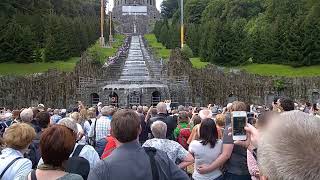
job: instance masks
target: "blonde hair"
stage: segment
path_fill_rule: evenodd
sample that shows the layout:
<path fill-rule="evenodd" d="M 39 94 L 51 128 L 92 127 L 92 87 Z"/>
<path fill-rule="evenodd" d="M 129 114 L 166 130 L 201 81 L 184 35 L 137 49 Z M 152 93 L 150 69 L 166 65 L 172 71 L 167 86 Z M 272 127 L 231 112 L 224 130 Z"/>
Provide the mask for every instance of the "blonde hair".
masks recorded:
<path fill-rule="evenodd" d="M 92 107 L 90 108 L 89 108 L 87 112 L 88 116 L 88 118 L 96 118 L 96 109 Z"/>
<path fill-rule="evenodd" d="M 235 101 L 232 103 L 231 110 L 232 111 L 247 111 L 247 106 L 244 102 L 240 101 Z"/>
<path fill-rule="evenodd" d="M 224 127 L 225 125 L 226 116 L 223 114 L 220 114 L 216 115 L 216 124 L 221 127 Z"/>
<path fill-rule="evenodd" d="M 75 122 L 79 122 L 80 120 L 80 113 L 76 112 L 73 112 L 70 116 Z"/>
<path fill-rule="evenodd" d="M 17 150 L 21 150 L 27 148 L 34 138 L 35 138 L 36 134 L 36 133 L 33 127 L 28 124 L 24 123 L 16 123 L 7 128 L 6 130 L 3 137 L 5 143 L 7 147 Z"/>
<path fill-rule="evenodd" d="M 319 156 L 320 148 L 320 119 L 299 111 L 291 111 L 289 112 L 285 112 L 278 116 L 265 130 L 262 134 L 259 144 L 258 153 L 258 159 L 261 172 L 271 180 L 284 179 L 298 180 L 305 179 L 320 179 L 320 160 Z"/>
<path fill-rule="evenodd" d="M 79 121 L 83 122 L 87 120 L 88 118 L 88 113 L 86 109 L 81 109 L 80 112 L 80 117 Z"/>

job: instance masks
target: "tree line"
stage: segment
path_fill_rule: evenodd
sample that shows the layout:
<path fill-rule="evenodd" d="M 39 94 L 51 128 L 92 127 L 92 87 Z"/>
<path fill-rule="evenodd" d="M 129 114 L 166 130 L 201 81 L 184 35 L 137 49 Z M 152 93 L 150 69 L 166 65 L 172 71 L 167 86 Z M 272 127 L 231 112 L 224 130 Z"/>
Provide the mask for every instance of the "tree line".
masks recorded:
<path fill-rule="evenodd" d="M 10 0 L 1 0 L 0 5 L 0 62 L 16 62 L 21 63 L 44 62 L 59 60 L 64 60 L 70 57 L 78 56 L 93 43 L 95 43 L 99 36 L 100 12 L 100 0 Z"/>
<path fill-rule="evenodd" d="M 184 17 L 186 26 L 186 43 L 192 50 L 194 55 L 201 57 L 202 61 L 208 61 L 219 65 L 232 66 L 241 65 L 249 63 L 269 63 L 284 64 L 294 66 L 304 66 L 320 64 L 320 1 L 316 0 L 209 0 L 187 0 L 184 5 L 185 13 Z M 178 0 L 165 0 L 162 6 L 162 14 L 163 18 L 155 24 L 154 32 L 159 42 L 161 42 L 168 48 L 174 48 L 179 46 L 179 42 L 180 30 L 179 32 L 180 5 Z"/>

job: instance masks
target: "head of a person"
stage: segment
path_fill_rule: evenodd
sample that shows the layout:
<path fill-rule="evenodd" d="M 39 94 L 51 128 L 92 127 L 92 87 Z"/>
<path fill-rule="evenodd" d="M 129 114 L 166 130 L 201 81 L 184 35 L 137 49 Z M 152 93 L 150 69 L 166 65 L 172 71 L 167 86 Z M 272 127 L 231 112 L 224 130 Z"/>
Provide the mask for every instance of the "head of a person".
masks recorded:
<path fill-rule="evenodd" d="M 196 115 L 195 114 L 192 118 L 193 126 L 197 126 L 196 125 L 201 123 L 201 119 L 200 116 Z"/>
<path fill-rule="evenodd" d="M 50 123 L 50 116 L 48 112 L 43 111 L 43 112 L 38 113 L 36 117 L 37 120 L 40 127 L 40 128 L 44 129 L 48 127 Z"/>
<path fill-rule="evenodd" d="M 202 144 L 205 145 L 210 144 L 210 146 L 212 149 L 215 145 L 218 138 L 218 131 L 215 123 L 214 120 L 210 119 L 203 119 L 200 126 L 200 137 L 199 137 Z"/>
<path fill-rule="evenodd" d="M 157 109 L 155 108 L 150 107 L 152 108 L 151 111 L 151 117 L 155 117 L 157 114 Z"/>
<path fill-rule="evenodd" d="M 143 106 L 138 106 L 137 108 L 137 112 L 141 114 L 145 111 L 143 111 Z"/>
<path fill-rule="evenodd" d="M 53 114 L 55 115 L 59 115 L 60 112 L 59 109 L 54 109 Z"/>
<path fill-rule="evenodd" d="M 166 114 L 167 112 L 167 106 L 164 102 L 160 102 L 158 103 L 156 109 L 157 107 L 157 113 L 160 114 L 158 113 Z"/>
<path fill-rule="evenodd" d="M 181 111 L 185 111 L 185 107 L 183 105 L 179 105 L 178 108 L 179 113 Z"/>
<path fill-rule="evenodd" d="M 33 118 L 35 118 L 38 112 L 39 113 L 40 112 L 39 108 L 35 107 L 36 108 L 32 108 L 33 114 Z"/>
<path fill-rule="evenodd" d="M 73 131 L 74 135 L 74 139 L 77 139 L 77 135 L 78 131 L 76 122 L 71 118 L 67 118 L 69 117 L 65 118 L 64 118 L 59 121 L 58 124 L 64 126 L 68 128 L 72 131 Z"/>
<path fill-rule="evenodd" d="M 88 118 L 96 118 L 96 109 L 92 107 L 90 108 L 89 108 L 87 112 L 88 116 Z"/>
<path fill-rule="evenodd" d="M 79 122 L 80 120 L 80 113 L 76 112 L 73 112 L 70 116 L 75 122 Z"/>
<path fill-rule="evenodd" d="M 111 132 L 112 136 L 116 138 L 120 143 L 127 143 L 137 139 L 137 138 L 141 131 L 140 120 L 140 119 L 137 113 L 132 110 L 120 110 L 115 113 L 111 122 Z"/>
<path fill-rule="evenodd" d="M 3 140 L 7 147 L 17 150 L 21 151 L 27 149 L 36 135 L 36 133 L 33 127 L 28 124 L 24 123 L 14 123 L 14 124 L 7 128 L 3 136 Z"/>
<path fill-rule="evenodd" d="M 82 121 L 87 120 L 88 116 L 88 113 L 86 109 L 84 108 L 85 109 L 81 109 L 80 112 L 80 118 Z"/>
<path fill-rule="evenodd" d="M 312 107 L 312 108 L 314 111 L 318 111 L 319 110 L 316 103 L 314 103 Z"/>
<path fill-rule="evenodd" d="M 220 127 L 224 127 L 225 126 L 226 116 L 225 114 L 217 114 L 216 117 L 216 124 Z"/>
<path fill-rule="evenodd" d="M 288 98 L 280 98 L 279 103 L 280 101 L 279 107 L 280 107 L 282 111 L 291 111 L 295 109 L 294 102 L 294 101 Z"/>
<path fill-rule="evenodd" d="M 146 114 L 147 114 L 148 110 L 149 110 L 148 106 L 143 106 L 143 113 Z"/>
<path fill-rule="evenodd" d="M 311 107 L 311 103 L 309 102 L 307 102 L 305 103 L 307 107 Z"/>
<path fill-rule="evenodd" d="M 20 114 L 21 121 L 24 122 L 29 123 L 33 120 L 34 116 L 33 110 L 30 108 L 22 110 L 22 112 Z"/>
<path fill-rule="evenodd" d="M 244 102 L 240 101 L 234 101 L 232 104 L 231 108 L 231 112 L 236 111 L 247 111 L 247 106 Z"/>
<path fill-rule="evenodd" d="M 104 106 L 101 110 L 101 114 L 104 116 L 109 116 L 113 115 L 114 111 L 114 109 L 112 107 L 108 106 Z"/>
<path fill-rule="evenodd" d="M 189 117 L 187 112 L 185 111 L 180 111 L 178 117 L 179 122 L 182 123 L 180 122 L 188 123 L 189 121 Z"/>
<path fill-rule="evenodd" d="M 137 106 L 133 105 L 135 106 L 132 106 L 132 110 L 136 111 L 137 110 Z"/>
<path fill-rule="evenodd" d="M 20 110 L 13 110 L 12 113 L 12 118 L 15 119 L 19 119 L 20 117 Z"/>
<path fill-rule="evenodd" d="M 167 126 L 164 122 L 160 121 L 156 121 L 152 123 L 151 128 L 152 133 L 155 138 L 164 139 L 166 138 Z"/>
<path fill-rule="evenodd" d="M 275 179 L 320 179 L 320 158 L 319 160 L 320 144 L 319 138 L 320 136 L 320 120 L 316 117 L 300 111 L 292 111 L 288 112 L 285 112 L 276 117 L 261 135 L 258 147 L 258 156 L 259 168 L 262 174 L 272 180 Z"/>
<path fill-rule="evenodd" d="M 211 119 L 212 117 L 212 111 L 208 109 L 202 109 L 204 110 L 200 110 L 199 115 L 199 116 L 202 120 L 207 119 Z"/>
<path fill-rule="evenodd" d="M 74 133 L 68 128 L 64 126 L 60 125 L 52 125 L 54 126 L 48 128 L 42 133 L 40 141 L 40 149 L 41 155 L 43 159 L 44 164 L 53 166 L 54 167 L 61 167 L 64 162 L 68 160 L 70 155 L 73 151 L 76 141 L 74 137 Z"/>
<path fill-rule="evenodd" d="M 232 104 L 233 103 L 228 103 L 226 107 L 226 111 L 231 112 Z"/>

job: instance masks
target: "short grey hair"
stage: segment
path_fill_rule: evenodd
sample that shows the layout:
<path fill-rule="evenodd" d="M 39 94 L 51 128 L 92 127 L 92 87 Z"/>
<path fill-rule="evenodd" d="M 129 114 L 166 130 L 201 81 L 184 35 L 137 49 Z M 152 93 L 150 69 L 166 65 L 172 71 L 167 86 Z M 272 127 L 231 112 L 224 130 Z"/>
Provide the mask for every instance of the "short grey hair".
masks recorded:
<path fill-rule="evenodd" d="M 258 158 L 260 169 L 263 175 L 267 176 L 269 180 L 282 179 L 300 180 L 303 179 L 320 179 L 320 160 L 319 156 L 320 148 L 320 119 L 318 118 L 299 111 L 289 111 L 281 114 L 270 124 L 262 134 L 259 144 L 258 153 Z"/>
<path fill-rule="evenodd" d="M 161 102 L 157 104 L 157 112 L 160 113 L 167 113 L 167 105 L 163 102 Z"/>
<path fill-rule="evenodd" d="M 166 138 L 167 126 L 164 122 L 160 121 L 156 121 L 152 123 L 151 128 L 152 133 L 155 138 L 159 138 L 164 139 Z"/>
<path fill-rule="evenodd" d="M 201 120 L 207 119 L 211 119 L 212 117 L 212 111 L 208 109 L 203 109 L 205 110 L 201 110 L 199 113 L 199 117 L 201 118 Z"/>
<path fill-rule="evenodd" d="M 76 134 L 78 133 L 77 125 L 75 121 L 71 118 L 66 117 L 66 118 L 61 119 L 58 123 L 60 125 L 62 125 L 70 129 Z"/>
<path fill-rule="evenodd" d="M 33 114 L 34 116 L 33 111 L 31 108 L 27 108 L 29 109 L 24 109 L 20 114 L 21 121 L 24 122 L 28 122 L 30 123 L 33 119 Z"/>
<path fill-rule="evenodd" d="M 105 116 L 110 115 L 112 114 L 113 110 L 114 109 L 109 106 L 104 106 L 101 110 L 101 114 Z"/>

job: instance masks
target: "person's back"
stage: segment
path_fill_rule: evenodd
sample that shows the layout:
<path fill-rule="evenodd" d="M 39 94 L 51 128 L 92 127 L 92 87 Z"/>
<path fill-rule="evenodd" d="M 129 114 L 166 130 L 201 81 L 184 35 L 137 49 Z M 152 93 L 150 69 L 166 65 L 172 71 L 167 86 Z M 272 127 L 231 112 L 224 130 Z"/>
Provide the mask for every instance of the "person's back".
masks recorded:
<path fill-rule="evenodd" d="M 167 132 L 166 138 L 172 140 L 174 140 L 174 131 L 177 125 L 177 122 L 175 122 L 172 116 L 168 116 L 167 114 L 160 113 L 155 116 L 156 117 L 150 118 L 149 128 L 153 122 L 158 121 L 158 120 L 163 122 L 166 123 L 167 127 L 168 127 Z"/>
<path fill-rule="evenodd" d="M 141 129 L 139 116 L 134 112 L 130 110 L 120 110 L 114 115 L 111 123 L 112 131 L 112 135 L 115 139 L 119 147 L 113 151 L 109 157 L 104 160 L 99 162 L 90 173 L 88 179 L 91 180 L 140 180 L 152 180 L 154 175 L 158 175 L 160 180 L 170 179 L 173 180 L 186 180 L 188 179 L 187 175 L 174 164 L 164 152 L 158 150 L 148 151 L 148 155 L 144 148 L 142 148 L 137 140 L 137 138 Z"/>
<path fill-rule="evenodd" d="M 110 126 L 110 122 L 111 120 L 106 116 L 101 116 L 100 118 L 95 121 L 96 125 L 92 124 L 93 125 L 91 129 L 91 131 L 96 131 L 96 141 L 100 141 L 99 140 L 104 138 L 106 137 L 108 137 L 106 136 L 110 134 L 111 127 Z M 95 130 L 94 128 L 95 126 Z"/>

